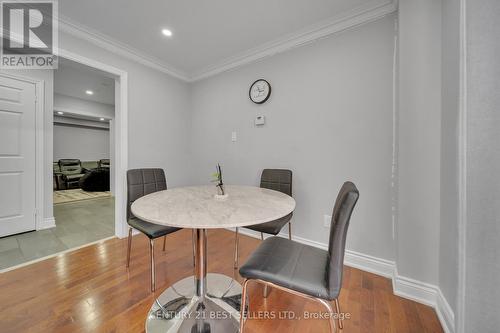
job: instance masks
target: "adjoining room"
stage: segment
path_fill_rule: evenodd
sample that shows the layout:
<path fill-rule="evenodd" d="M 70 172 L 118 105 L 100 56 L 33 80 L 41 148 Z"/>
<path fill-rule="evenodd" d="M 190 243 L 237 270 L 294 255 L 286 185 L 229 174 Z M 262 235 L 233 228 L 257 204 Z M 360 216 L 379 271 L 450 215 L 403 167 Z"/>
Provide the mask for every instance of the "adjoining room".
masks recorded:
<path fill-rule="evenodd" d="M 114 79 L 95 69 L 67 60 L 62 60 L 54 75 L 54 124 L 53 135 L 54 147 L 53 152 L 54 164 L 54 214 L 57 235 L 66 246 L 73 247 L 114 236 L 114 202 L 111 178 L 114 166 L 111 162 L 112 150 L 114 149 L 112 127 L 115 110 L 115 92 Z"/>
<path fill-rule="evenodd" d="M 51 186 L 53 197 L 54 227 L 43 230 L 29 231 L 1 238 L 0 243 L 8 247 L 10 252 L 0 252 L 0 270 L 9 268 L 111 237 L 115 235 L 114 199 L 111 176 L 115 172 L 111 157 L 115 148 L 112 128 L 115 115 L 115 81 L 109 74 L 69 60 L 61 59 L 58 69 L 54 71 L 53 159 L 53 182 Z"/>

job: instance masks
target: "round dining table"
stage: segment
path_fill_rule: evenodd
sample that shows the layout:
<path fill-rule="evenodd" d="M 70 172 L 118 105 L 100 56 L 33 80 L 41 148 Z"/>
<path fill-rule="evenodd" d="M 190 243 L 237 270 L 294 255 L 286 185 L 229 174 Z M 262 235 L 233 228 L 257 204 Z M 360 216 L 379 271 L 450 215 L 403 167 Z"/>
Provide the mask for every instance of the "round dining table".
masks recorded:
<path fill-rule="evenodd" d="M 207 273 L 207 229 L 243 227 L 273 221 L 289 214 L 295 209 L 295 199 L 278 191 L 258 187 L 227 185 L 225 189 L 226 196 L 217 196 L 215 186 L 195 186 L 174 188 L 149 194 L 138 199 L 131 206 L 132 213 L 139 219 L 156 224 L 195 230 L 195 261 L 194 276 L 187 277 L 175 283 L 164 291 L 153 303 L 146 320 L 146 333 L 184 332 L 195 333 L 222 332 L 239 332 L 241 296 L 242 286 L 232 277 L 215 273 Z M 227 249 L 228 257 L 234 249 Z"/>

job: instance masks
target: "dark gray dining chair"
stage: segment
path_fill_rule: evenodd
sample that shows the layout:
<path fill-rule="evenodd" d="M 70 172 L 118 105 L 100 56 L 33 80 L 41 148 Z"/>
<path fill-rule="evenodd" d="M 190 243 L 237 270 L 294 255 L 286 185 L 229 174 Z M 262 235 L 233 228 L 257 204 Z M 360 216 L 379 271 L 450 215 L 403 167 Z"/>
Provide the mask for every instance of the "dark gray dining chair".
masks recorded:
<path fill-rule="evenodd" d="M 292 197 L 292 171 L 285 169 L 263 169 L 261 176 L 260 187 L 279 191 Z M 288 234 L 290 241 L 292 236 L 291 227 L 291 220 L 293 212 L 279 219 L 273 221 L 251 226 L 245 227 L 246 228 L 255 231 L 260 232 L 262 241 L 264 233 L 276 236 L 288 222 Z M 236 227 L 234 260 L 234 268 L 238 269 L 239 245 L 239 231 Z"/>
<path fill-rule="evenodd" d="M 319 302 L 329 310 L 329 317 L 330 331 L 335 332 L 336 328 L 332 306 L 330 302 L 334 301 L 340 330 L 343 326 L 340 315 L 340 310 L 338 299 L 342 284 L 343 265 L 346 237 L 350 219 L 353 210 L 359 197 L 359 191 L 352 182 L 345 182 L 342 187 L 337 197 L 332 216 L 328 251 L 323 250 L 279 237 L 272 237 L 265 240 L 250 257 L 246 263 L 239 269 L 240 275 L 244 278 L 241 309 L 240 332 L 244 330 L 248 282 L 253 281 Z"/>
<path fill-rule="evenodd" d="M 160 237 L 164 237 L 163 242 L 163 251 L 165 251 L 166 239 L 166 235 L 181 230 L 180 228 L 159 225 L 141 220 L 133 215 L 131 211 L 131 206 L 133 202 L 139 198 L 148 194 L 167 189 L 167 185 L 164 170 L 157 168 L 145 168 L 141 169 L 132 169 L 127 171 L 127 221 L 129 225 L 128 239 L 127 260 L 126 266 L 128 269 L 130 262 L 130 257 L 132 241 L 132 230 L 135 229 L 146 235 L 149 239 L 150 245 L 151 283 L 151 291 L 155 292 L 155 273 L 154 250 L 154 240 Z M 194 248 L 193 250 L 193 259 L 194 257 Z"/>

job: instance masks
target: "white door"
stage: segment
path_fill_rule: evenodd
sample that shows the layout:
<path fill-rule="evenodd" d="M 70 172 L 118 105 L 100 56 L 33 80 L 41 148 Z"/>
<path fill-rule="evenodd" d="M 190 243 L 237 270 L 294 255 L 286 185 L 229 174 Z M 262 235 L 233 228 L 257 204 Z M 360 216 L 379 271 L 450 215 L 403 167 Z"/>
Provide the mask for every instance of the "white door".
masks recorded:
<path fill-rule="evenodd" d="M 36 229 L 35 208 L 35 180 L 36 126 L 35 120 L 36 100 L 36 93 L 35 84 L 7 77 L 0 75 L 0 237 Z"/>

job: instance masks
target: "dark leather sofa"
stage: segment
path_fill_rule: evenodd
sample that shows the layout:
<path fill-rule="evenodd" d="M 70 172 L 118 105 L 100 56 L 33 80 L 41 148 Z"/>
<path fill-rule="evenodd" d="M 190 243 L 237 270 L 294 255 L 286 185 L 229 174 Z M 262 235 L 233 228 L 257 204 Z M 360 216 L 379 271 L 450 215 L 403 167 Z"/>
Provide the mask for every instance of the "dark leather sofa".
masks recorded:
<path fill-rule="evenodd" d="M 78 159 L 61 159 L 58 161 L 53 163 L 53 184 L 54 190 L 61 190 L 79 188 L 81 187 L 81 180 L 86 175 L 93 170 L 98 169 L 107 169 L 108 184 L 107 186 L 109 190 L 109 177 L 110 159 L 102 159 L 98 161 L 81 161 Z M 106 188 L 105 172 L 101 172 L 98 179 L 95 175 L 87 182 L 87 186 L 99 188 Z M 100 184 L 91 184 L 95 181 Z"/>

